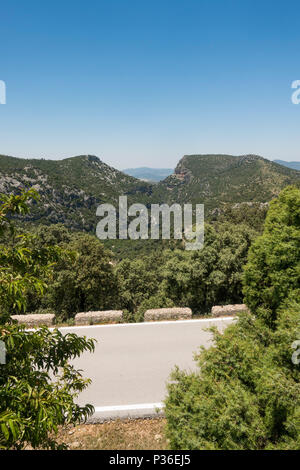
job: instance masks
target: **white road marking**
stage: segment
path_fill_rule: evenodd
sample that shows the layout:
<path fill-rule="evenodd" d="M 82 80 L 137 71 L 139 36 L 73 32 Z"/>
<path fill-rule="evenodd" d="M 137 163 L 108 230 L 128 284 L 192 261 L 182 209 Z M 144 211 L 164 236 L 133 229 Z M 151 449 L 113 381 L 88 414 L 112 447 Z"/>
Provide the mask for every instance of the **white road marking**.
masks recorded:
<path fill-rule="evenodd" d="M 107 406 L 99 407 L 95 407 L 95 412 L 100 412 L 119 411 L 142 410 L 151 409 L 155 410 L 156 409 L 162 409 L 163 407 L 163 403 L 159 402 L 160 403 L 153 403 L 139 404 L 123 405 Z"/>
<path fill-rule="evenodd" d="M 62 327 L 58 327 L 59 330 L 81 329 L 92 328 L 102 328 L 133 327 L 144 326 L 168 324 L 176 324 L 210 322 L 216 322 L 232 320 L 238 318 L 233 316 L 226 317 L 206 318 L 200 319 L 183 320 L 163 321 L 144 322 L 136 323 L 123 323 L 117 324 L 95 325 L 87 325 Z M 50 330 L 56 329 L 51 327 Z"/>

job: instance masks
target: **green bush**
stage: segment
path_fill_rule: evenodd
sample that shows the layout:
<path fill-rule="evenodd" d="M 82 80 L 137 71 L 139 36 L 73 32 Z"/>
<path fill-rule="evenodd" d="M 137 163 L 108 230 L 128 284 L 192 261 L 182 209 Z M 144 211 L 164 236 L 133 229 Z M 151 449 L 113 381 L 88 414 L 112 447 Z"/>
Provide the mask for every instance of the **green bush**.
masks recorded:
<path fill-rule="evenodd" d="M 248 261 L 244 271 L 244 289 L 245 301 L 253 313 L 259 316 L 264 316 L 265 321 L 272 325 L 276 319 L 276 312 L 281 303 L 289 296 L 300 297 L 300 190 L 292 187 L 288 187 L 282 191 L 277 199 L 272 201 L 266 219 L 263 235 L 257 238 L 249 250 Z"/>
<path fill-rule="evenodd" d="M 176 369 L 172 376 L 173 383 L 169 384 L 166 402 L 167 432 L 172 449 L 220 449 L 224 450 L 296 449 L 300 448 L 300 365 L 292 363 L 293 344 L 300 334 L 299 272 L 300 246 L 300 191 L 293 188 L 286 188 L 272 204 L 267 216 L 263 235 L 250 248 L 249 260 L 245 269 L 244 288 L 247 303 L 256 315 L 250 313 L 241 315 L 237 323 L 228 327 L 223 334 L 214 330 L 212 347 L 207 350 L 203 349 L 196 357 L 199 370 L 192 374 Z"/>
<path fill-rule="evenodd" d="M 173 449 L 255 450 L 268 449 L 300 449 L 300 367 L 293 364 L 291 358 L 293 352 L 292 345 L 299 333 L 300 311 L 300 304 L 294 304 L 281 311 L 276 331 L 271 330 L 259 319 L 255 319 L 249 314 L 241 315 L 237 324 L 229 326 L 223 334 L 214 331 L 214 345 L 196 356 L 199 371 L 191 374 L 177 369 L 173 373 L 171 378 L 173 382 L 168 387 L 168 396 L 166 400 L 167 435 Z"/>

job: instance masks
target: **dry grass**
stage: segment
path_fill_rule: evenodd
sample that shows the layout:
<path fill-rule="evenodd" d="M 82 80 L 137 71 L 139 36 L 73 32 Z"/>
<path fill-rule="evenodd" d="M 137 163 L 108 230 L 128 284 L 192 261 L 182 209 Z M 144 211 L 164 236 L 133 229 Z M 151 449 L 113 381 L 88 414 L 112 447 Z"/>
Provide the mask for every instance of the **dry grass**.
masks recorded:
<path fill-rule="evenodd" d="M 120 420 L 98 424 L 80 425 L 76 427 L 69 427 L 65 428 L 60 431 L 58 440 L 68 445 L 70 449 L 75 450 L 164 450 L 168 449 L 168 443 L 164 431 L 166 420 L 162 418 L 158 419 L 152 419 Z"/>

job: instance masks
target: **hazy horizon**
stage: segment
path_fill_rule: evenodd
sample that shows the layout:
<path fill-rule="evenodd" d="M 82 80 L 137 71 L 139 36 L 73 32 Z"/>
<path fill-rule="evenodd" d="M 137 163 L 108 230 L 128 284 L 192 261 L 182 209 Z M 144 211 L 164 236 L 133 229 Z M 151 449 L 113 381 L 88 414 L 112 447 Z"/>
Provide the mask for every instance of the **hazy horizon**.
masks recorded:
<path fill-rule="evenodd" d="M 98 157 L 105 163 L 121 171 L 135 169 L 156 169 L 160 170 L 165 169 L 174 169 L 181 158 L 185 155 L 215 155 L 212 152 L 208 153 L 193 153 L 189 154 L 185 153 L 179 157 L 173 166 L 158 166 L 160 165 L 155 166 L 147 164 L 146 165 L 128 166 L 115 165 L 110 163 L 100 156 L 92 153 L 86 153 L 63 156 L 61 158 L 42 156 L 38 157 L 32 156 L 22 156 L 9 154 L 5 154 L 0 151 L 0 156 L 2 155 L 24 159 L 41 159 L 52 160 L 57 161 L 82 155 L 92 155 Z M 280 160 L 288 162 L 293 163 L 299 162 L 300 160 L 291 160 L 283 158 L 269 158 L 260 154 L 256 154 L 271 161 Z M 239 155 L 229 154 L 223 152 L 219 154 L 236 156 L 237 157 L 243 155 L 248 155 L 251 153 L 244 153 Z"/>

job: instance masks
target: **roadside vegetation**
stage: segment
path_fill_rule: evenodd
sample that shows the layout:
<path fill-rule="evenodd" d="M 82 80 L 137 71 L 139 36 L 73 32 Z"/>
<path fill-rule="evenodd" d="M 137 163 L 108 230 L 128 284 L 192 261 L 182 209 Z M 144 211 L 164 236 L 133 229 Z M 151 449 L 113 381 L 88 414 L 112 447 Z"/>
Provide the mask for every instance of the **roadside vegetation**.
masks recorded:
<path fill-rule="evenodd" d="M 283 449 L 296 450 L 300 448 L 300 364 L 292 360 L 293 344 L 300 336 L 300 191 L 290 187 L 282 191 L 278 198 L 271 202 L 266 220 L 263 234 L 255 240 L 250 249 L 247 263 L 244 270 L 243 280 L 245 299 L 252 313 L 241 315 L 237 323 L 228 327 L 222 335 L 214 329 L 214 345 L 207 350 L 202 349 L 195 358 L 199 367 L 198 372 L 192 374 L 176 369 L 173 373 L 166 400 L 167 434 L 172 449 L 256 450 L 269 449 Z"/>
<path fill-rule="evenodd" d="M 0 364 L 0 449 L 22 449 L 28 445 L 34 448 L 59 449 L 66 446 L 57 442 L 56 437 L 58 426 L 81 423 L 93 413 L 92 405 L 78 406 L 75 401 L 79 393 L 89 385 L 90 381 L 82 377 L 81 372 L 73 367 L 69 361 L 85 351 L 94 352 L 94 341 L 74 334 L 64 335 L 57 330 L 51 331 L 47 328 L 42 328 L 35 331 L 26 331 L 25 327 L 17 324 L 11 320 L 11 310 L 26 311 L 28 290 L 33 294 L 43 294 L 51 277 L 53 267 L 62 255 L 59 247 L 36 247 L 31 235 L 20 233 L 16 234 L 11 218 L 12 214 L 26 214 L 28 210 L 28 199 L 37 197 L 35 191 L 31 190 L 18 196 L 2 196 L 2 204 L 0 208 L 0 278 L 0 334 L 2 353 L 4 343 L 6 351 L 5 362 Z M 10 244 L 4 243 L 9 233 L 11 240 Z"/>
<path fill-rule="evenodd" d="M 36 249 L 59 247 L 62 256 L 54 265 L 47 291 L 38 294 L 28 289 L 26 299 L 28 313 L 55 313 L 57 323 L 72 323 L 76 314 L 83 311 L 116 309 L 125 311 L 126 322 L 143 321 L 144 312 L 149 308 L 176 307 L 190 307 L 195 315 L 205 315 L 210 313 L 211 307 L 216 304 L 243 303 L 242 286 L 242 268 L 246 261 L 248 250 L 253 240 L 258 236 L 259 232 L 246 223 L 234 224 L 222 219 L 222 222 L 208 223 L 205 228 L 205 244 L 201 251 L 190 252 L 176 246 L 172 250 L 168 247 L 157 253 L 153 251 L 147 255 L 119 260 L 94 236 L 69 230 L 61 224 L 37 227 L 32 233 L 34 237 L 32 243 Z M 12 306 L 10 311 L 16 313 L 16 309 Z"/>
<path fill-rule="evenodd" d="M 39 227 L 27 232 L 14 226 L 13 215 L 25 216 L 29 209 L 29 201 L 38 199 L 33 189 L 15 196 L 1 196 L 0 219 L 0 339 L 6 344 L 7 364 L 0 367 L 0 449 L 41 448 L 58 449 L 70 442 L 74 448 L 131 448 L 214 449 L 300 449 L 300 366 L 292 361 L 293 345 L 300 335 L 300 190 L 294 187 L 287 187 L 271 202 L 265 220 L 265 207 L 243 206 L 234 209 L 235 222 L 230 221 L 232 208 L 225 209 L 207 224 L 204 249 L 198 252 L 188 252 L 176 245 L 145 256 L 116 259 L 111 251 L 92 235 L 71 231 L 60 224 Z M 63 336 L 56 330 L 40 329 L 32 333 L 12 322 L 11 314 L 23 312 L 55 312 L 57 321 L 71 322 L 77 312 L 86 310 L 125 309 L 127 321 L 142 321 L 145 309 L 172 306 L 191 307 L 194 314 L 207 314 L 213 304 L 243 303 L 247 304 L 251 312 L 243 315 L 222 334 L 213 329 L 214 344 L 211 348 L 199 351 L 195 357 L 199 370 L 191 374 L 177 369 L 173 372 L 165 404 L 166 416 L 166 434 L 164 420 L 108 423 L 87 429 L 82 423 L 94 410 L 89 404 L 81 408 L 75 404 L 76 397 L 89 383 L 70 364 L 70 360 L 85 351 L 93 351 L 95 342 L 70 334 Z"/>

